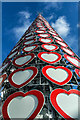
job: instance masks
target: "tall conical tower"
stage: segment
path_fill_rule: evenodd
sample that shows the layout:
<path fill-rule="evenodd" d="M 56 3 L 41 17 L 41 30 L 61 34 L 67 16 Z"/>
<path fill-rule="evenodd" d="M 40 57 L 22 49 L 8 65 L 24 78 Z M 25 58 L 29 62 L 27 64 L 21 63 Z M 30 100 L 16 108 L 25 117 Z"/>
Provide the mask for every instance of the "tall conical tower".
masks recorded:
<path fill-rule="evenodd" d="M 52 120 L 61 120 L 66 119 L 70 120 L 75 119 L 80 119 L 78 103 L 80 98 L 79 96 L 80 94 L 79 88 L 80 88 L 79 84 L 80 80 L 79 81 L 80 73 L 80 60 L 79 58 L 59 35 L 49 24 L 41 14 L 38 15 L 38 16 L 27 30 L 18 42 L 4 61 L 1 68 L 0 69 L 0 85 L 1 89 L 0 110 L 0 116 L 1 120 L 6 120 L 6 119 L 10 120 L 19 118 L 32 120 L 33 119 L 40 119 L 45 120 L 43 119 Z"/>

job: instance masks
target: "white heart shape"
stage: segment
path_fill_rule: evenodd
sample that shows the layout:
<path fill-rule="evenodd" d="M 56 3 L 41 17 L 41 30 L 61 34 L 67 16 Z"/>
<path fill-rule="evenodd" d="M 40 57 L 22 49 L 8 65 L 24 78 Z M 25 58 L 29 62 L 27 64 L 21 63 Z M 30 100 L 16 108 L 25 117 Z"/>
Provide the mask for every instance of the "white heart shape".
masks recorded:
<path fill-rule="evenodd" d="M 31 43 L 35 40 L 33 40 L 25 42 L 26 45 Z"/>
<path fill-rule="evenodd" d="M 12 51 L 12 52 L 16 50 L 19 46 L 15 47 Z"/>
<path fill-rule="evenodd" d="M 57 103 L 62 110 L 68 115 L 72 118 L 80 118 L 79 113 L 79 105 L 80 97 L 77 95 L 76 94 L 72 94 L 68 95 L 64 93 L 59 93 L 61 94 L 58 94 L 56 99 L 57 101 Z"/>
<path fill-rule="evenodd" d="M 28 46 L 30 47 L 25 47 L 24 51 L 25 50 L 26 51 L 30 51 L 36 47 L 34 46 Z"/>
<path fill-rule="evenodd" d="M 62 41 L 62 39 L 56 36 L 53 37 L 57 39 L 61 41 Z"/>
<path fill-rule="evenodd" d="M 41 39 L 41 41 L 47 43 L 52 41 L 48 39 Z"/>
<path fill-rule="evenodd" d="M 38 105 L 38 100 L 36 96 L 32 95 L 28 95 L 24 97 L 19 97 L 21 96 L 12 99 L 8 105 L 7 110 L 8 114 L 11 119 L 13 118 L 17 119 L 18 118 L 24 118 L 22 119 L 29 118 L 31 116 L 37 107 Z"/>
<path fill-rule="evenodd" d="M 47 30 L 44 28 L 40 28 L 40 30 Z"/>
<path fill-rule="evenodd" d="M 8 56 L 10 57 L 7 58 L 12 58 L 15 54 L 16 56 L 17 51 L 15 52 Z"/>
<path fill-rule="evenodd" d="M 7 58 L 12 58 L 15 54 L 16 56 L 17 51 L 15 52 L 8 56 L 10 57 Z"/>
<path fill-rule="evenodd" d="M 41 55 L 42 58 L 46 60 L 51 62 L 57 60 L 58 58 L 58 56 L 54 54 L 47 54 L 45 53 Z"/>
<path fill-rule="evenodd" d="M 51 45 L 44 45 L 44 47 L 50 50 L 52 50 L 56 48 L 55 46 Z"/>
<path fill-rule="evenodd" d="M 34 37 L 32 36 L 28 37 L 26 37 L 26 39 L 30 39 Z"/>
<path fill-rule="evenodd" d="M 2 67 L 0 68 L 0 72 L 5 68 L 7 67 L 8 63 L 6 64 Z"/>
<path fill-rule="evenodd" d="M 38 25 L 38 27 L 42 28 L 43 26 L 42 25 Z"/>
<path fill-rule="evenodd" d="M 37 25 L 41 26 L 41 23 L 37 23 Z"/>
<path fill-rule="evenodd" d="M 58 41 L 56 42 L 65 47 L 66 47 L 66 44 L 62 42 Z"/>
<path fill-rule="evenodd" d="M 64 51 L 71 55 L 75 54 L 70 50 L 66 48 L 63 48 Z"/>
<path fill-rule="evenodd" d="M 23 71 L 19 71 L 13 74 L 15 75 L 12 76 L 12 80 L 15 84 L 20 85 L 28 80 L 33 74 L 33 70 L 25 70 Z"/>
<path fill-rule="evenodd" d="M 49 31 L 49 33 L 52 33 L 50 34 L 56 35 L 56 33 Z"/>
<path fill-rule="evenodd" d="M 65 80 L 66 80 L 67 76 L 68 78 L 68 74 L 65 70 L 58 68 L 59 69 L 49 68 L 46 70 L 47 75 L 51 78 L 55 80 L 55 81 L 62 82 Z"/>
<path fill-rule="evenodd" d="M 48 37 L 48 35 L 46 34 L 40 34 L 41 37 Z"/>
<path fill-rule="evenodd" d="M 71 62 L 77 66 L 80 66 L 80 62 L 75 59 L 68 56 L 67 57 Z"/>
<path fill-rule="evenodd" d="M 32 33 L 28 33 L 28 34 L 25 35 L 27 36 L 32 35 L 30 34 Z"/>
<path fill-rule="evenodd" d="M 44 33 L 44 31 L 38 30 L 37 29 L 37 33 Z"/>
<path fill-rule="evenodd" d="M 26 55 L 28 56 L 21 57 L 17 59 L 16 59 L 15 63 L 19 65 L 21 65 L 25 63 L 31 59 L 31 55 Z"/>

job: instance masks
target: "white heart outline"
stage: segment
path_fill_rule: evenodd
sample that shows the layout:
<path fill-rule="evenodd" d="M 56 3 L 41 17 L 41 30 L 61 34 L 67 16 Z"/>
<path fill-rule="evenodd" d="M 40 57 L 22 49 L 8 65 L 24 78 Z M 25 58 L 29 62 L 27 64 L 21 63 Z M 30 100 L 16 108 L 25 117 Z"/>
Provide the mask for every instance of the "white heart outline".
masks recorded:
<path fill-rule="evenodd" d="M 47 43 L 45 44 L 50 43 L 54 41 L 50 38 L 39 38 L 39 41 L 43 43 Z M 44 40 L 48 39 L 49 41 L 50 42 L 45 42 L 41 39 L 46 39 Z"/>
<path fill-rule="evenodd" d="M 36 44 L 32 45 L 28 45 L 24 47 L 23 47 L 22 51 L 25 52 L 30 52 L 38 48 L 38 45 Z M 33 48 L 30 50 L 28 51 L 24 49 L 27 47 L 33 47 L 31 46 L 35 46 L 35 48 Z"/>
<path fill-rule="evenodd" d="M 54 40 L 60 45 L 64 47 L 68 47 L 69 46 L 65 43 L 61 41 L 57 40 Z M 62 45 L 62 44 L 63 44 L 64 45 Z"/>
<path fill-rule="evenodd" d="M 11 100 L 16 97 L 19 96 L 26 97 L 24 96 L 33 95 L 36 97 L 37 97 L 38 101 L 38 105 L 36 109 L 32 114 L 27 120 L 33 119 L 31 120 L 33 120 L 41 110 L 44 104 L 45 99 L 43 93 L 40 91 L 35 89 L 30 91 L 29 91 L 26 93 L 20 92 L 16 92 L 10 95 L 6 100 L 3 105 L 2 110 L 3 118 L 9 118 L 7 119 L 11 120 L 8 115 L 7 111 L 7 107 Z M 42 101 L 41 102 L 41 100 L 42 100 Z"/>
<path fill-rule="evenodd" d="M 34 32 L 39 33 L 45 33 L 47 31 L 43 30 L 37 30 Z M 40 31 L 42 32 L 39 32 Z"/>
<path fill-rule="evenodd" d="M 13 65 L 18 66 L 16 67 L 21 67 L 28 64 L 30 62 L 34 59 L 35 55 L 34 53 L 29 53 L 31 54 L 21 55 L 16 57 L 13 61 Z M 29 60 L 21 65 L 17 64 L 16 61 L 18 59 L 21 57 L 29 56 L 30 55 L 31 56 L 30 60 Z"/>
<path fill-rule="evenodd" d="M 15 70 L 10 74 L 8 78 L 9 82 L 13 87 L 20 88 L 24 86 L 29 83 L 37 76 L 38 70 L 36 67 L 30 66 L 32 67 L 26 67 L 24 70 L 23 68 Z M 26 70 L 32 70 L 33 71 L 33 75 L 25 82 L 21 83 L 23 84 L 17 85 L 17 84 L 13 82 L 12 77 L 16 72 L 23 71 L 24 72 Z"/>
<path fill-rule="evenodd" d="M 75 57 L 72 57 L 66 54 L 64 54 L 64 58 L 66 58 L 72 65 L 76 66 L 77 68 L 80 68 L 80 66 L 77 65 L 69 60 L 70 57 L 71 59 L 73 59 L 77 61 L 80 62 L 79 60 L 76 58 Z M 69 58 L 68 58 L 69 57 Z"/>
<path fill-rule="evenodd" d="M 74 53 L 69 49 L 61 46 L 61 49 L 70 55 L 74 56 Z M 69 52 L 66 51 L 67 49 L 68 51 Z M 70 50 L 71 53 L 69 53 Z"/>
<path fill-rule="evenodd" d="M 45 38 L 50 37 L 50 34 L 45 33 L 43 34 L 38 34 L 39 37 L 41 37 Z M 47 35 L 48 36 L 43 36 L 43 35 Z"/>
<path fill-rule="evenodd" d="M 56 52 L 41 52 L 39 53 L 38 54 L 38 58 L 45 62 L 52 64 L 57 62 L 61 60 L 61 58 L 62 58 L 60 54 Z M 51 54 L 59 56 L 58 57 L 55 61 L 51 61 L 51 62 L 42 58 L 41 55 L 44 54 L 49 54 L 47 55 Z"/>
<path fill-rule="evenodd" d="M 58 46 L 54 44 L 42 44 L 41 47 L 49 51 L 54 51 L 58 49 Z M 45 45 L 52 46 L 56 47 L 55 48 L 51 50 L 46 48 Z"/>
<path fill-rule="evenodd" d="M 72 118 L 65 113 L 58 105 L 56 101 L 57 95 L 61 93 L 67 94 L 68 95 L 73 94 L 80 95 L 80 91 L 79 91 L 75 89 L 74 89 L 67 91 L 63 89 L 59 88 L 54 90 L 53 90 L 50 95 L 50 101 L 52 105 L 59 114 L 64 118 L 68 120 L 71 119 L 69 120 L 74 120 L 76 119 Z"/>
<path fill-rule="evenodd" d="M 28 40 L 24 40 L 26 41 L 22 44 L 25 45 L 26 45 L 26 46 L 31 44 L 35 42 L 36 40 L 37 39 L 30 39 Z M 32 42 L 28 44 L 25 44 L 26 42 L 31 41 L 32 40 Z"/>
<path fill-rule="evenodd" d="M 50 81 L 55 84 L 62 86 L 65 84 L 66 84 L 70 81 L 72 77 L 72 73 L 68 68 L 61 66 L 53 67 L 55 66 L 48 65 L 44 67 L 43 66 L 42 71 L 43 75 Z M 52 68 L 56 70 L 60 68 L 61 69 L 62 69 L 67 72 L 68 76 L 64 81 L 60 82 L 56 81 L 56 80 L 51 78 L 46 72 L 46 71 L 48 68 Z"/>

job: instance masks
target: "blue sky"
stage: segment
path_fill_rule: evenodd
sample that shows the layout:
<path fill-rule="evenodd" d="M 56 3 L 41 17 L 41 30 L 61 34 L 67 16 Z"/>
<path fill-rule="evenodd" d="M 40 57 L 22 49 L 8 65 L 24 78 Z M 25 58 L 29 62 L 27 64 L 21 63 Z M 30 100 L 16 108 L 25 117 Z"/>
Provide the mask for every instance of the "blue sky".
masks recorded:
<path fill-rule="evenodd" d="M 2 62 L 5 59 L 11 50 L 16 44 L 17 42 L 21 37 L 26 30 L 31 24 L 34 21 L 38 14 L 40 12 L 42 15 L 59 34 L 66 42 L 72 49 L 77 55 L 78 53 L 78 27 L 80 27 L 78 23 L 78 3 L 76 2 L 29 2 L 31 3 L 27 2 L 5 2 L 3 3 L 2 4 Z"/>

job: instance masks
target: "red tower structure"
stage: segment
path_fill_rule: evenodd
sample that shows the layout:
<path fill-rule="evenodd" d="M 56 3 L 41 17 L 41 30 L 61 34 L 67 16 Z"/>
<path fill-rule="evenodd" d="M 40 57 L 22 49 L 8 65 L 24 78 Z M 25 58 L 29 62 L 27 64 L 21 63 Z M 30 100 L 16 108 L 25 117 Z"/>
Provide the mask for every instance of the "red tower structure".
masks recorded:
<path fill-rule="evenodd" d="M 79 58 L 59 35 L 50 25 L 40 13 L 39 15 L 34 21 L 21 38 L 4 61 L 0 70 L 1 75 L 0 78 L 1 94 L 1 98 L 0 102 L 1 106 L 0 108 L 1 112 L 0 118 L 3 120 L 10 119 L 8 120 L 17 119 L 28 119 L 30 120 L 35 119 L 60 120 L 66 119 L 71 120 L 76 119 L 80 119 L 78 103 L 80 98 L 79 84 L 80 80 L 79 81 L 80 73 L 80 60 Z"/>

